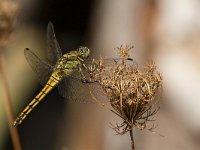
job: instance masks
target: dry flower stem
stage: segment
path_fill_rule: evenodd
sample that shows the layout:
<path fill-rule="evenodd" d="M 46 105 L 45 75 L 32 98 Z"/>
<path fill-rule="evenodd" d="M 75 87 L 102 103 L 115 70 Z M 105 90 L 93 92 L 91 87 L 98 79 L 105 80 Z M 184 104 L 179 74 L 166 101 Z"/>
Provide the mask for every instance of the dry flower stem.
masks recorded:
<path fill-rule="evenodd" d="M 130 127 L 130 131 L 129 132 L 131 140 L 131 144 L 132 150 L 135 150 L 135 147 L 133 135 L 132 127 Z"/>
<path fill-rule="evenodd" d="M 10 132 L 13 144 L 14 150 L 22 150 L 22 149 L 18 133 L 17 128 L 16 128 L 12 126 L 12 122 L 14 121 L 13 108 L 12 110 L 11 100 L 9 92 L 9 90 L 7 76 L 6 72 L 5 61 L 4 57 L 2 53 L 0 53 L 0 70 L 2 78 L 3 86 L 3 95 L 4 95 L 3 99 L 5 107 L 6 114 L 8 119 L 8 121 Z"/>

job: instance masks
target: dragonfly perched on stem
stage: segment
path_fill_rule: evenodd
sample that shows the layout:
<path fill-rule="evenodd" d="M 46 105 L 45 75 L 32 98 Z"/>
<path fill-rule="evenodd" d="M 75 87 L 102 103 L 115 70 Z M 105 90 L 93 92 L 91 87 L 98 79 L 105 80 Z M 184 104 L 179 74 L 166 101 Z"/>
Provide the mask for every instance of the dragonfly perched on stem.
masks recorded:
<path fill-rule="evenodd" d="M 41 101 L 52 89 L 58 85 L 59 85 L 60 92 L 65 98 L 67 94 L 65 93 L 66 87 L 66 77 L 70 76 L 76 78 L 77 78 L 81 81 L 78 82 L 92 82 L 88 80 L 87 80 L 83 70 L 86 67 L 84 63 L 89 57 L 90 55 L 90 49 L 86 47 L 80 47 L 75 50 L 68 53 L 62 55 L 61 49 L 56 39 L 53 27 L 53 24 L 50 22 L 47 27 L 47 50 L 49 57 L 50 63 L 48 63 L 42 60 L 31 50 L 27 48 L 24 51 L 25 56 L 28 62 L 32 68 L 39 76 L 39 78 L 44 86 L 43 88 L 35 98 L 30 102 L 16 119 L 12 125 L 16 126 L 22 123 L 23 121 L 27 116 Z"/>

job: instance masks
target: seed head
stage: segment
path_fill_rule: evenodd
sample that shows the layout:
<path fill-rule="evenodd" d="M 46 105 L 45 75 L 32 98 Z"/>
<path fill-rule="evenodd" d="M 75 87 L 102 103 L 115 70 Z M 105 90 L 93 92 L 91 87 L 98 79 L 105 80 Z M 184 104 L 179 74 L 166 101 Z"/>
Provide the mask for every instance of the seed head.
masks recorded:
<path fill-rule="evenodd" d="M 155 104 L 158 102 L 162 91 L 162 78 L 160 74 L 156 71 L 156 67 L 153 61 L 147 63 L 145 67 L 139 68 L 137 62 L 130 58 L 128 53 L 133 47 L 127 46 L 123 48 L 122 46 L 118 48 L 120 51 L 119 55 L 120 57 L 119 59 L 105 60 L 101 59 L 95 61 L 96 65 L 95 75 L 93 76 L 102 88 L 104 93 L 108 99 L 113 109 L 111 111 L 123 119 L 123 121 L 120 125 L 116 124 L 116 125 L 111 124 L 111 127 L 119 134 L 123 134 L 129 131 L 131 127 L 136 127 L 142 130 L 146 128 L 148 122 L 153 120 L 149 118 L 156 114 L 159 108 L 154 109 Z M 149 129 L 152 130 L 152 128 Z"/>
<path fill-rule="evenodd" d="M 119 57 L 122 58 L 129 58 L 130 57 L 129 52 L 133 47 L 133 46 L 126 45 L 124 48 L 121 44 L 121 46 L 116 48 L 118 51 Z"/>

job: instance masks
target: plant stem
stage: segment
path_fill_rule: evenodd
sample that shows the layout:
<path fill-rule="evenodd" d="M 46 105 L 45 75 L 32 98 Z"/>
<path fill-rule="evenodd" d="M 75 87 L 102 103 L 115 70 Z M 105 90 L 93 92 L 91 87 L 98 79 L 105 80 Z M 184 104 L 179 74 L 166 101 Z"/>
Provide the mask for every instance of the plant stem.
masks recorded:
<path fill-rule="evenodd" d="M 22 150 L 22 149 L 18 133 L 17 128 L 15 128 L 12 124 L 14 121 L 13 109 L 12 108 L 10 95 L 9 90 L 7 76 L 6 72 L 6 68 L 4 56 L 1 51 L 0 53 L 0 72 L 2 77 L 3 93 L 4 93 L 3 95 L 3 99 L 5 107 L 6 114 L 8 119 L 8 123 L 11 136 L 14 150 Z"/>
<path fill-rule="evenodd" d="M 131 144 L 132 150 L 135 150 L 135 147 L 133 135 L 132 127 L 130 127 L 129 134 L 130 132 Z"/>

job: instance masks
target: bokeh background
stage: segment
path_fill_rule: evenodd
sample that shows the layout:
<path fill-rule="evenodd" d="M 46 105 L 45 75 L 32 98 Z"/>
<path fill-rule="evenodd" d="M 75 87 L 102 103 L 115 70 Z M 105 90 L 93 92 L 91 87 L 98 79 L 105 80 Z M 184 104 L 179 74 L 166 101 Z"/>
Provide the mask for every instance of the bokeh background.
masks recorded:
<path fill-rule="evenodd" d="M 164 86 L 164 93 L 161 104 L 161 108 L 157 116 L 157 123 L 156 134 L 146 131 L 134 130 L 134 137 L 137 150 L 170 150 L 200 150 L 200 41 L 200 0 L 124 0 L 53 0 L 15 0 L 20 4 L 17 23 L 11 40 L 3 51 L 6 57 L 6 61 L 9 86 L 15 116 L 17 116 L 20 112 L 40 90 L 42 87 L 37 80 L 37 76 L 31 69 L 25 59 L 23 52 L 24 48 L 28 47 L 32 49 L 41 57 L 45 57 L 46 31 L 47 22 L 52 21 L 54 25 L 56 36 L 64 53 L 76 48 L 81 45 L 87 45 L 92 51 L 92 57 L 99 57 L 108 58 L 117 57 L 115 47 L 128 44 L 134 46 L 131 56 L 140 63 L 144 63 L 146 59 L 153 59 L 156 63 L 158 69 L 163 76 Z M 55 88 L 44 100 L 30 115 L 18 129 L 22 147 L 25 150 L 115 150 L 130 149 L 130 141 L 128 135 L 116 136 L 114 131 L 109 127 L 109 122 L 115 123 L 121 121 L 118 117 L 114 116 L 111 112 L 96 105 L 76 103 L 65 100 L 61 97 Z M 12 150 L 13 148 L 8 126 L 3 99 L 2 92 L 0 92 L 0 150 Z M 0 5 L 5 0 L 1 0 Z M 163 138 L 159 134 L 165 135 Z"/>

